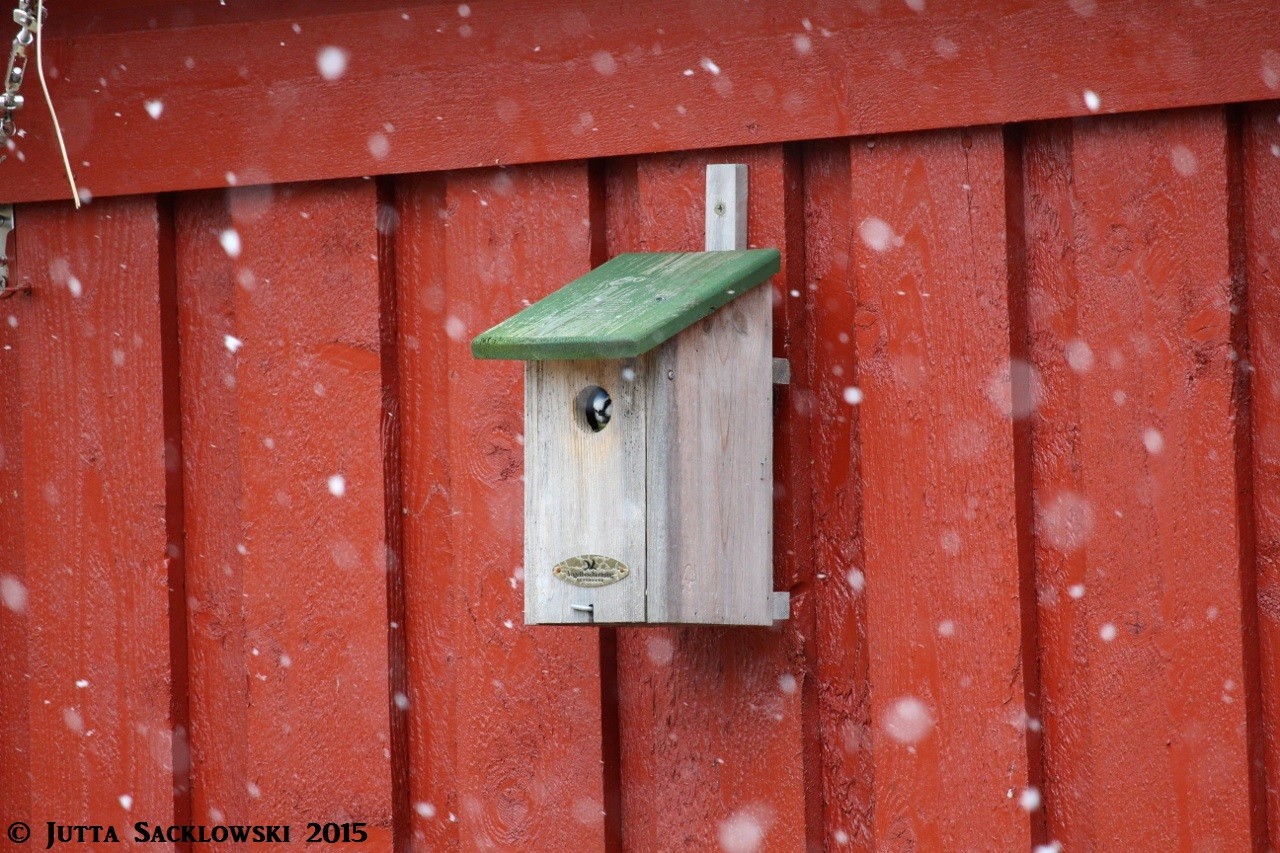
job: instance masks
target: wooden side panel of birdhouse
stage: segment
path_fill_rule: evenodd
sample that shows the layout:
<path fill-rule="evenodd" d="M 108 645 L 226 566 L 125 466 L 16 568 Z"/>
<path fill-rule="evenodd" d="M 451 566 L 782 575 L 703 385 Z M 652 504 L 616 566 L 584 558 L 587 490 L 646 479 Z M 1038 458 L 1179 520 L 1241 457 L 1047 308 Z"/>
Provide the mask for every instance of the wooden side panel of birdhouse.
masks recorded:
<path fill-rule="evenodd" d="M 529 362 L 526 369 L 525 496 L 525 585 L 526 623 L 534 624 L 628 623 L 645 621 L 646 399 L 641 390 L 645 367 L 638 360 Z M 624 565 L 626 574 L 603 586 L 583 586 L 552 573 L 567 559 L 592 556 L 612 558 Z M 593 386 L 604 388 L 612 398 L 612 419 L 598 432 L 594 432 L 577 409 L 580 392 Z"/>
<path fill-rule="evenodd" d="M 648 393 L 648 617 L 650 622 L 771 625 L 772 563 L 772 337 L 771 288 L 759 286 L 649 353 Z"/>

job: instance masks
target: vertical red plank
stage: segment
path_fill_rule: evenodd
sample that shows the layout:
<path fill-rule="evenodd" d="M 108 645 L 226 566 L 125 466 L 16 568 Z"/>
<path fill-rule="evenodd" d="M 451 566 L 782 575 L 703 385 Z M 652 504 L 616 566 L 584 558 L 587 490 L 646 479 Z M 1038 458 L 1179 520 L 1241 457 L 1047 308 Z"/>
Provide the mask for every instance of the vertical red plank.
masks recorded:
<path fill-rule="evenodd" d="M 805 153 L 806 268 L 814 299 L 812 358 L 813 389 L 814 527 L 815 565 L 822 567 L 815 584 L 818 703 L 823 767 L 824 832 L 831 847 L 869 852 L 875 847 L 872 824 L 873 774 L 864 561 L 862 540 L 860 451 L 854 342 L 858 302 L 851 263 L 856 235 L 849 141 L 839 140 L 813 145 Z"/>
<path fill-rule="evenodd" d="M 858 306 L 853 319 L 857 377 L 849 397 L 823 400 L 821 406 L 859 405 L 867 619 L 875 796 L 874 833 L 878 845 L 940 849 L 1028 849 L 1030 822 L 1020 803 L 1027 778 L 1019 571 L 1016 533 L 1009 321 L 1004 211 L 1004 151 L 1000 130 L 985 128 L 860 141 L 851 144 L 852 208 L 848 246 L 855 272 Z"/>
<path fill-rule="evenodd" d="M 590 176 L 585 162 L 513 169 L 474 171 L 404 180 L 398 185 L 399 235 L 396 243 L 404 485 L 404 579 L 406 596 L 413 829 L 417 849 L 593 850 L 604 846 L 598 630 L 589 628 L 524 627 L 522 614 L 523 420 L 522 364 L 474 360 L 468 347 L 472 336 L 591 269 Z"/>
<path fill-rule="evenodd" d="M 1253 491 L 1256 545 L 1258 613 L 1261 654 L 1262 697 L 1265 726 L 1266 807 L 1269 816 L 1268 839 L 1271 848 L 1280 848 L 1280 108 L 1273 104 L 1251 109 L 1245 114 L 1242 141 L 1244 216 L 1245 276 L 1248 298 L 1246 310 L 1249 341 L 1248 363 L 1253 367 L 1251 386 Z"/>
<path fill-rule="evenodd" d="M 804 648 L 813 616 L 806 589 L 813 576 L 807 531 L 802 531 L 810 498 L 805 459 L 807 431 L 798 423 L 800 407 L 808 405 L 806 361 L 798 347 L 788 352 L 799 366 L 781 412 L 775 474 L 775 587 L 793 590 L 792 618 L 778 629 L 698 627 L 619 630 L 619 672 L 624 839 L 628 849 L 743 849 L 804 850 L 810 826 L 820 832 L 805 785 L 811 780 L 816 800 L 820 757 L 807 756 L 805 738 L 809 726 L 800 697 L 811 692 Z M 705 166 L 713 162 L 745 162 L 749 167 L 749 244 L 784 248 L 783 271 L 775 278 L 778 334 L 787 345 L 802 321 L 805 296 L 798 181 L 781 147 L 655 156 L 609 163 L 607 203 L 609 255 L 626 251 L 701 250 L 704 244 Z"/>
<path fill-rule="evenodd" d="M 21 282 L 34 290 L 4 305 L 15 318 L 20 361 L 17 385 L 21 423 L 21 546 L 26 572 L 27 659 L 19 670 L 27 679 L 30 738 L 30 820 L 113 825 L 129 847 L 133 836 L 123 830 L 130 820 L 173 822 L 174 808 L 170 666 L 170 619 L 161 328 L 160 224 L 154 197 L 103 200 L 75 213 L 68 204 L 19 210 L 18 248 Z"/>
<path fill-rule="evenodd" d="M 458 825 L 448 817 L 459 812 L 454 744 L 458 733 L 453 669 L 462 652 L 453 639 L 453 620 L 462 604 L 462 590 L 450 582 L 453 557 L 447 432 L 450 413 L 448 339 L 445 327 L 445 179 L 441 174 L 399 179 L 394 189 L 396 220 L 394 239 L 398 373 L 403 515 L 401 557 L 405 618 L 410 803 L 413 850 L 455 850 L 459 848 Z"/>
<path fill-rule="evenodd" d="M 352 848 L 390 849 L 391 811 L 387 614 L 376 190 L 371 181 L 238 190 L 181 197 L 177 213 L 190 645 L 193 817 L 197 822 L 366 822 L 370 840 Z"/>
<path fill-rule="evenodd" d="M 1134 849 L 1247 849 L 1252 844 L 1241 591 L 1242 549 L 1237 518 L 1235 356 L 1231 339 L 1232 314 L 1226 126 L 1220 109 L 1051 124 L 1032 128 L 1026 149 L 1027 285 L 1032 357 L 1042 384 L 1042 399 L 1033 420 L 1033 485 L 1036 507 L 1036 564 L 1041 634 L 1049 836 L 1071 850 L 1105 845 Z"/>
<path fill-rule="evenodd" d="M 7 827 L 12 820 L 30 819 L 31 761 L 28 700 L 28 661 L 27 576 L 23 543 L 22 404 L 19 329 L 23 303 L 12 298 L 0 302 L 0 828 Z M 21 849 L 0 832 L 0 851 Z M 15 264 L 10 267 L 15 286 L 21 274 Z"/>

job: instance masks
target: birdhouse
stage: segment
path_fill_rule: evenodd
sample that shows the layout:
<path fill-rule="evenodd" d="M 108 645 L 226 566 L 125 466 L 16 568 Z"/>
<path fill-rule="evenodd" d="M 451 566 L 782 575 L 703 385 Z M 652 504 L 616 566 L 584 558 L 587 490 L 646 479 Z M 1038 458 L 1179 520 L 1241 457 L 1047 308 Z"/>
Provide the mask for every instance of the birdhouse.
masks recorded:
<path fill-rule="evenodd" d="M 475 338 L 471 345 L 476 358 L 525 360 L 525 619 L 528 624 L 579 624 L 692 623 L 766 625 L 788 615 L 788 595 L 772 589 L 772 386 L 771 288 L 763 286 L 781 267 L 777 249 L 621 254 Z M 719 203 L 709 211 L 709 217 L 730 214 L 729 205 Z"/>

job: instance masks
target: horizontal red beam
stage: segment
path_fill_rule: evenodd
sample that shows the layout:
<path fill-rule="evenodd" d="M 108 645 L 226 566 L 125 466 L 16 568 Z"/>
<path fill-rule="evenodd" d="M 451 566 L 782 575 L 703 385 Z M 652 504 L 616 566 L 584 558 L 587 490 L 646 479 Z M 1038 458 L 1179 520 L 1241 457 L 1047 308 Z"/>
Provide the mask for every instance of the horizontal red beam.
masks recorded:
<path fill-rule="evenodd" d="M 626 4 L 527 0 L 364 6 L 360 12 L 329 1 L 296 16 L 297 2 L 276 7 L 260 0 L 179 13 L 178 5 L 68 2 L 54 5 L 47 29 L 46 65 L 78 179 L 95 196 L 545 161 L 1085 115 L 1094 92 L 1098 112 L 1120 112 L 1280 97 L 1280 18 L 1270 0 L 1220 0 L 1209 5 L 1165 0 L 872 0 L 814 3 L 807 0 L 630 0 Z M 19 158 L 0 163 L 0 202 L 60 198 L 68 193 L 35 81 L 28 81 Z M 317 59 L 330 46 L 347 60 L 341 77 L 324 79 Z"/>

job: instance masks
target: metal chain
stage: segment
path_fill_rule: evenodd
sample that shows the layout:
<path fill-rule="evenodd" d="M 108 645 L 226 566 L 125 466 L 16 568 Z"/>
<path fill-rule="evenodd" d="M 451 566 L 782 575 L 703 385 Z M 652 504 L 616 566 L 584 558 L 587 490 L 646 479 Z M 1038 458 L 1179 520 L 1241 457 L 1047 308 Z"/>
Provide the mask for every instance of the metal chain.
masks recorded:
<path fill-rule="evenodd" d="M 13 14 L 13 20 L 20 28 L 13 41 L 4 81 L 4 90 L 0 97 L 0 146 L 6 146 L 17 131 L 13 115 L 23 106 L 24 99 L 19 91 L 25 75 L 28 48 L 33 42 L 39 25 L 33 0 L 19 0 Z"/>

